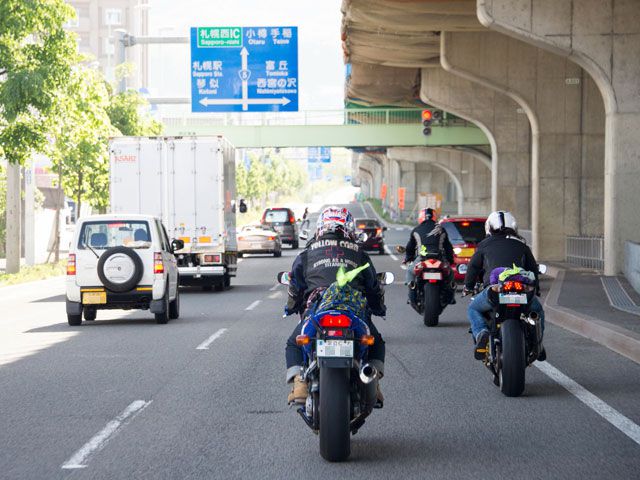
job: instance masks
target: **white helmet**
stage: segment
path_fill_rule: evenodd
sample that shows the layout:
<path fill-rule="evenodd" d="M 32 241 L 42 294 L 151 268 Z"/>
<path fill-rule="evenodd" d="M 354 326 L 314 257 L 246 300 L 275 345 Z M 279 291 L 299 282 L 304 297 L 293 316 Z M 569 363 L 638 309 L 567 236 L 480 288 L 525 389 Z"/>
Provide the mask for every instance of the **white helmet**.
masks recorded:
<path fill-rule="evenodd" d="M 506 211 L 495 211 L 490 214 L 487 219 L 485 223 L 485 231 L 487 235 L 491 235 L 492 232 L 497 232 L 506 229 L 512 229 L 516 234 L 518 230 L 516 219 L 510 212 Z"/>

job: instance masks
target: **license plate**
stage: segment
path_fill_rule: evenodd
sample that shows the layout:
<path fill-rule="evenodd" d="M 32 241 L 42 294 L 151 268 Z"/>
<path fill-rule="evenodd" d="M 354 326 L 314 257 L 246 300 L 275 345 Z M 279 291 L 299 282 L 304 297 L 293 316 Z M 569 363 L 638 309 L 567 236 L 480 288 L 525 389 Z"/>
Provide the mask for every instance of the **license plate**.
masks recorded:
<path fill-rule="evenodd" d="M 87 305 L 102 304 L 106 304 L 106 292 L 87 292 L 83 294 L 83 304 Z"/>
<path fill-rule="evenodd" d="M 317 347 L 316 352 L 318 357 L 353 357 L 353 341 L 337 340 L 317 340 Z"/>
<path fill-rule="evenodd" d="M 252 245 L 251 243 L 251 248 L 257 249 L 261 249 L 262 248 L 262 244 L 258 243 L 253 243 Z"/>
<path fill-rule="evenodd" d="M 527 294 L 512 294 L 500 293 L 499 298 L 499 304 L 516 304 L 523 305 L 527 304 Z"/>
<path fill-rule="evenodd" d="M 425 280 L 441 280 L 442 278 L 442 273 L 440 272 L 423 272 L 422 277 Z"/>

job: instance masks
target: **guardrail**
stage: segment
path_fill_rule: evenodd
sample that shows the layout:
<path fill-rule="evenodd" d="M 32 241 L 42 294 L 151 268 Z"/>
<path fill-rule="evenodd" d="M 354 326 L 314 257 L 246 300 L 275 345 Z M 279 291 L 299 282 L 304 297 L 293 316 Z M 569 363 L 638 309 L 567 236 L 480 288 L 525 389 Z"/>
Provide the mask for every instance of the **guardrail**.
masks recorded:
<path fill-rule="evenodd" d="M 600 270 L 604 270 L 604 241 L 603 237 L 590 237 L 566 236 L 566 259 L 568 263 L 585 268 L 590 268 Z"/>
<path fill-rule="evenodd" d="M 232 112 L 212 114 L 200 114 L 196 116 L 174 117 L 168 117 L 161 119 L 165 125 L 174 127 L 205 126 L 217 125 L 224 126 L 273 126 L 292 125 L 386 125 L 409 124 L 421 124 L 421 109 L 370 109 L 361 109 L 325 110 L 292 112 Z M 440 121 L 434 121 L 433 125 L 454 126 L 475 126 L 466 120 L 455 118 L 446 118 Z"/>

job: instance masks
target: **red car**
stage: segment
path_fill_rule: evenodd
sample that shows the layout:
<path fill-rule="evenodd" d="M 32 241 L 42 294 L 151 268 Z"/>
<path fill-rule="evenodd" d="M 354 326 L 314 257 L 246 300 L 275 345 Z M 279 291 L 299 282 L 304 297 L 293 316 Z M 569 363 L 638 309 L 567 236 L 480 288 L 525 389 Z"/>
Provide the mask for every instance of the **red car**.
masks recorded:
<path fill-rule="evenodd" d="M 486 217 L 458 217 L 454 218 L 446 218 L 440 221 L 447 234 L 454 248 L 454 268 L 455 280 L 460 281 L 464 279 L 467 269 L 467 265 L 475 252 L 477 244 L 485 238 L 485 225 Z"/>

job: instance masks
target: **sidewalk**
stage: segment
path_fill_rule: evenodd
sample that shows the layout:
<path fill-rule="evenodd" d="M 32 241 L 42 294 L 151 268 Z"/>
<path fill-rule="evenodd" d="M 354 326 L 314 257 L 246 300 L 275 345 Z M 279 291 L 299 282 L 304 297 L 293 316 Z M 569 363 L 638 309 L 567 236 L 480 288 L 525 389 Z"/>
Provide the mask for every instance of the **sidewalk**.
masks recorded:
<path fill-rule="evenodd" d="M 589 270 L 575 269 L 566 265 L 550 266 L 550 274 L 555 278 L 545 300 L 545 311 L 550 322 L 599 343 L 616 352 L 640 364 L 640 316 L 625 312 L 613 307 L 605 290 L 599 273 Z M 630 286 L 624 277 L 618 277 L 621 286 L 632 302 L 640 306 L 640 297 Z"/>

